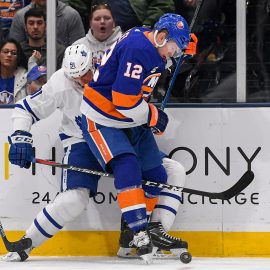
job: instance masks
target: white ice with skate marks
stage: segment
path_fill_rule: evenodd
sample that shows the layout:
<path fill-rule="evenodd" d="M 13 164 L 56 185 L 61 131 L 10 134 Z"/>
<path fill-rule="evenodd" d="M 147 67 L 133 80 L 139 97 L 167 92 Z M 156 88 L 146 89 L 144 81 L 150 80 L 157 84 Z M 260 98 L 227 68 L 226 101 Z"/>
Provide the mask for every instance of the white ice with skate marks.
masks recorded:
<path fill-rule="evenodd" d="M 69 269 L 76 270 L 149 270 L 153 269 L 158 270 L 233 270 L 270 270 L 270 258 L 193 258 L 192 262 L 188 265 L 182 264 L 178 259 L 154 259 L 152 265 L 146 265 L 142 260 L 136 259 L 122 259 L 115 257 L 32 257 L 25 262 L 6 262 L 0 261 L 0 270 L 65 270 Z"/>

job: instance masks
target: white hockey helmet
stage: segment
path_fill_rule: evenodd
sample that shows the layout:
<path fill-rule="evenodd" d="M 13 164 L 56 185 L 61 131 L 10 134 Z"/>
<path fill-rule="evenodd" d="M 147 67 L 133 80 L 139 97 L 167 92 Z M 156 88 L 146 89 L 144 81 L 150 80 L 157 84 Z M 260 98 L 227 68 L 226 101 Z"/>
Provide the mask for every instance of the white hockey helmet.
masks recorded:
<path fill-rule="evenodd" d="M 92 71 L 92 60 L 90 51 L 85 44 L 76 44 L 76 45 L 72 45 L 66 48 L 63 61 L 62 67 L 66 75 L 70 78 L 77 78 L 81 77 L 87 73 L 91 68 Z"/>

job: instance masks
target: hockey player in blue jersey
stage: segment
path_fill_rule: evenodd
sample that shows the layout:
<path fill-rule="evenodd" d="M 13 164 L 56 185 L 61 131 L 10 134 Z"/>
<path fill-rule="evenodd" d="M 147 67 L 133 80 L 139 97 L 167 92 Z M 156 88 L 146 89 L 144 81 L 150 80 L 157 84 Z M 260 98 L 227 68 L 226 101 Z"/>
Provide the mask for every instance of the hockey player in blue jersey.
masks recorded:
<path fill-rule="evenodd" d="M 103 58 L 101 65 L 94 75 L 93 81 L 86 86 L 81 106 L 82 118 L 82 125 L 84 136 L 92 151 L 104 169 L 111 170 L 114 175 L 118 201 L 124 219 L 127 223 L 129 228 L 134 232 L 133 243 L 137 248 L 137 254 L 143 258 L 147 263 L 151 263 L 152 251 L 152 245 L 147 226 L 147 214 L 153 210 L 160 192 L 160 188 L 148 187 L 141 188 L 141 179 L 152 180 L 163 183 L 167 183 L 167 175 L 162 163 L 158 148 L 152 133 L 161 134 L 165 131 L 168 121 L 167 114 L 146 101 L 153 89 L 161 73 L 165 68 L 167 61 L 172 57 L 178 57 L 184 52 L 190 41 L 190 34 L 188 25 L 182 16 L 174 14 L 164 14 L 155 25 L 152 32 L 145 28 L 134 28 L 124 34 L 120 40 L 114 44 Z"/>
<path fill-rule="evenodd" d="M 32 124 L 48 116 L 58 107 L 64 114 L 63 122 L 61 126 L 60 137 L 66 152 L 64 161 L 72 164 L 86 166 L 100 171 L 100 166 L 92 155 L 82 137 L 81 131 L 77 120 L 80 116 L 79 107 L 82 97 L 82 85 L 92 78 L 91 73 L 88 69 L 91 68 L 91 58 L 85 46 L 81 45 L 77 45 L 67 48 L 63 68 L 55 73 L 45 86 L 35 95 L 29 96 L 17 104 L 13 114 L 13 127 L 15 132 L 11 136 L 12 142 L 10 150 L 10 159 L 13 164 L 28 168 L 32 159 L 31 154 L 32 147 L 30 129 Z M 68 222 L 76 218 L 87 205 L 89 198 L 89 192 L 95 193 L 98 177 L 80 173 L 65 170 L 63 174 L 63 190 L 54 201 L 47 206 L 40 212 L 26 232 L 26 236 L 32 239 L 33 246 L 25 251 L 9 253 L 2 258 L 6 261 L 25 261 L 32 249 L 39 246 L 55 234 Z M 166 231 L 169 230 L 174 220 L 180 201 L 180 192 L 168 191 L 161 194 L 157 207 L 154 211 L 152 221 L 157 221 L 161 222 Z M 177 162 L 162 156 L 163 163 L 169 178 L 169 184 L 184 186 L 185 174 L 183 166 Z M 25 138 L 28 143 L 21 144 L 17 144 L 15 137 L 21 138 Z M 128 251 L 123 249 L 122 255 Z M 72 68 L 75 66 L 79 66 L 79 68 Z"/>

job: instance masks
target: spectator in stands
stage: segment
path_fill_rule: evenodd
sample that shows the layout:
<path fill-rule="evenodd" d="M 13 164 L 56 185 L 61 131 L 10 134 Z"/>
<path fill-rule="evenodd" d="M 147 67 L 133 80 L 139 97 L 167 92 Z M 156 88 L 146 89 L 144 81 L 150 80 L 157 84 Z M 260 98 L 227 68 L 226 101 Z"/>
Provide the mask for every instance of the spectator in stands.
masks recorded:
<path fill-rule="evenodd" d="M 25 14 L 25 30 L 28 36 L 28 40 L 21 43 L 23 50 L 28 62 L 34 51 L 40 52 L 41 58 L 37 60 L 37 65 L 46 65 L 47 54 L 46 37 L 46 21 L 45 14 L 42 9 L 38 8 L 30 8 Z M 56 45 L 56 57 L 57 69 L 61 68 L 63 58 L 65 50 L 65 47 L 57 42 Z"/>
<path fill-rule="evenodd" d="M 154 0 L 150 1 L 144 0 L 116 0 L 118 1 L 112 0 L 105 1 L 111 6 L 116 22 L 116 24 L 120 26 L 123 31 L 125 31 L 135 26 L 140 26 L 144 25 L 145 26 L 152 27 L 157 20 L 165 13 L 174 12 L 175 10 L 173 0 L 162 1 Z M 97 4 L 102 2 L 98 0 L 96 1 L 92 1 L 92 5 Z"/>
<path fill-rule="evenodd" d="M 27 93 L 31 95 L 38 91 L 47 81 L 47 70 L 45 66 L 38 66 L 36 65 L 28 72 L 27 77 Z"/>
<path fill-rule="evenodd" d="M 0 0 L 0 37 L 1 39 L 6 38 L 8 37 L 9 31 L 12 21 L 13 18 L 17 11 L 23 8 L 23 7 L 27 5 L 32 1 L 28 0 L 14 0 L 10 1 L 4 0 Z"/>
<path fill-rule="evenodd" d="M 20 45 L 16 40 L 8 38 L 0 42 L 0 104 L 13 104 L 27 95 L 26 88 L 27 63 L 25 56 Z"/>
<path fill-rule="evenodd" d="M 56 32 L 57 30 L 56 37 L 58 42 L 66 47 L 70 45 L 75 41 L 85 35 L 83 24 L 81 18 L 79 14 L 76 10 L 71 7 L 60 1 L 56 0 Z M 18 11 L 14 17 L 12 23 L 10 31 L 10 36 L 21 42 L 26 40 L 25 24 L 24 17 L 25 13 L 31 8 L 36 7 L 43 9 L 43 10 L 46 15 L 46 10 L 47 0 L 34 0 L 31 4 Z"/>
<path fill-rule="evenodd" d="M 120 27 L 115 25 L 115 23 L 111 8 L 108 4 L 99 4 L 92 7 L 89 17 L 89 30 L 85 37 L 78 40 L 73 44 L 83 44 L 87 46 L 90 50 L 92 54 L 92 59 L 93 67 L 101 63 L 101 59 L 105 52 L 117 39 L 121 37 L 122 32 Z"/>

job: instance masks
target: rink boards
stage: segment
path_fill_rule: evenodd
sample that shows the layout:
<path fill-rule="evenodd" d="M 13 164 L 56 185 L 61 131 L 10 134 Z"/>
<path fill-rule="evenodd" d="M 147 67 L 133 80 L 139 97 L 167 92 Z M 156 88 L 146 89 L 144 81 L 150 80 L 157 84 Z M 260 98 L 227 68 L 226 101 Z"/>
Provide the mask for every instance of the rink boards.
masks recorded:
<path fill-rule="evenodd" d="M 270 225 L 270 173 L 270 108 L 171 108 L 166 110 L 169 114 L 170 122 L 164 136 L 158 138 L 158 143 L 161 149 L 183 164 L 187 172 L 186 187 L 194 189 L 216 192 L 226 190 L 236 182 L 248 168 L 255 173 L 255 178 L 249 187 L 236 197 L 228 201 L 212 200 L 208 198 L 195 195 L 183 194 L 181 205 L 172 231 L 174 236 L 180 236 L 189 242 L 190 250 L 194 256 L 270 256 L 270 234 L 268 233 Z M 11 133 L 11 109 L 0 109 L 1 124 L 0 131 L 0 218 L 10 240 L 16 240 L 21 237 L 39 211 L 55 198 L 60 186 L 59 178 L 61 173 L 59 169 L 54 170 L 43 165 L 38 165 L 27 170 L 9 164 L 7 156 L 8 152 L 7 136 Z M 35 249 L 33 254 L 42 255 L 78 255 L 82 256 L 91 255 L 115 255 L 117 249 L 120 224 L 120 211 L 116 201 L 116 193 L 113 186 L 113 180 L 109 178 L 102 178 L 100 182 L 98 197 L 90 201 L 88 209 L 77 219 L 66 227 L 57 235 L 40 248 Z M 58 112 L 32 128 L 36 157 L 55 160 L 61 162 L 63 150 L 57 135 L 61 114 Z M 0 243 L 0 253 L 5 253 L 4 246 Z"/>

